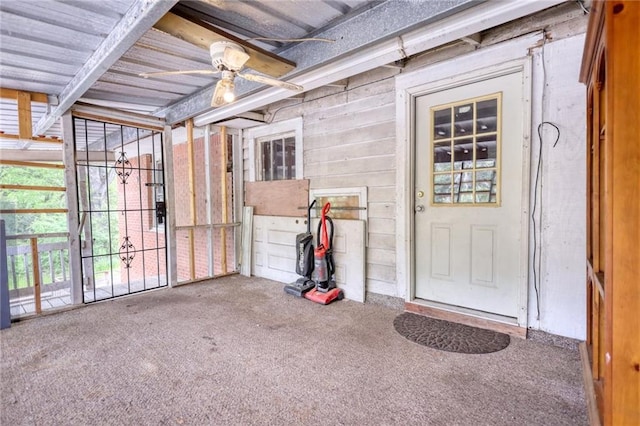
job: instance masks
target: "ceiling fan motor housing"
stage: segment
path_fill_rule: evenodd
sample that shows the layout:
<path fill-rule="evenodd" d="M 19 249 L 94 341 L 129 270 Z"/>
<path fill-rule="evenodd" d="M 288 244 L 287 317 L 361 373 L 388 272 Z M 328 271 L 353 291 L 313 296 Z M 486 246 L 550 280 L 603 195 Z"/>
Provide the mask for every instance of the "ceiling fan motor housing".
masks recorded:
<path fill-rule="evenodd" d="M 245 51 L 241 46 L 235 43 L 228 41 L 219 41 L 211 44 L 210 47 L 210 54 L 212 62 L 213 67 L 221 71 L 231 69 L 228 64 L 224 62 L 224 53 L 227 48 L 239 51 L 244 53 Z"/>

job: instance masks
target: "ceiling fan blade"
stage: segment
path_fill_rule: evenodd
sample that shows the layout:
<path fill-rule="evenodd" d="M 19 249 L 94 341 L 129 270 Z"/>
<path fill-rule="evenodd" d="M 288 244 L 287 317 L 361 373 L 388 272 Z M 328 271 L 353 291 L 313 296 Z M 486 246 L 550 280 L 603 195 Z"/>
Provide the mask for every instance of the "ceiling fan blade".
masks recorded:
<path fill-rule="evenodd" d="M 186 70 L 184 71 L 178 71 L 156 72 L 141 73 L 137 75 L 145 78 L 169 75 L 197 74 L 205 74 L 209 75 L 218 73 L 218 71 L 210 70 Z"/>
<path fill-rule="evenodd" d="M 215 88 L 212 99 L 211 104 L 212 107 L 218 107 L 223 105 L 226 103 L 224 99 L 224 94 L 226 90 L 223 84 L 223 80 L 219 80 L 216 85 Z"/>
<path fill-rule="evenodd" d="M 302 86 L 295 84 L 278 80 L 271 78 L 254 74 L 244 74 L 236 73 L 236 75 L 246 80 L 265 84 L 277 87 L 281 87 L 289 90 L 296 91 L 303 91 L 304 89 Z"/>
<path fill-rule="evenodd" d="M 250 56 L 245 66 L 274 77 L 279 77 L 286 74 L 294 69 L 297 64 L 282 57 L 257 47 L 231 34 L 225 32 L 203 21 L 197 17 L 183 10 L 177 10 L 166 14 L 155 24 L 154 28 L 207 50 L 214 41 L 231 41 L 242 46 Z"/>
<path fill-rule="evenodd" d="M 234 70 L 240 70 L 249 59 L 250 57 L 247 53 L 233 48 L 227 47 L 224 51 L 223 62 L 229 69 Z"/>

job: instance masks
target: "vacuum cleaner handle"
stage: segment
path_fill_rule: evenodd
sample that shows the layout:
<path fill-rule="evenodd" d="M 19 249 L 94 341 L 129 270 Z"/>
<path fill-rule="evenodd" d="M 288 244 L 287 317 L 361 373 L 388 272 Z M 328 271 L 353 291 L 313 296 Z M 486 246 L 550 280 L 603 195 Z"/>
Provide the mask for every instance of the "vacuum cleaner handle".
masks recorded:
<path fill-rule="evenodd" d="M 308 208 L 307 225 L 307 233 L 311 234 L 311 212 L 316 202 L 315 198 L 311 204 L 310 204 Z"/>
<path fill-rule="evenodd" d="M 318 246 L 323 246 L 328 250 L 330 241 L 327 235 L 326 220 L 328 214 L 331 206 L 328 201 L 324 206 L 321 212 L 321 216 L 318 225 L 317 238 L 317 242 Z"/>

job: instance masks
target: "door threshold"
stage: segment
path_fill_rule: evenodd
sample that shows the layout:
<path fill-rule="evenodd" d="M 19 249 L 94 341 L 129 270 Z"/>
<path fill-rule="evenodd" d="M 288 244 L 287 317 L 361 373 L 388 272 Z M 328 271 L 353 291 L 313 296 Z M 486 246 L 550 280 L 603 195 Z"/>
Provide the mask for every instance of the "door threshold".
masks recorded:
<path fill-rule="evenodd" d="M 517 325 L 514 319 L 486 313 L 482 313 L 468 309 L 415 299 L 410 302 L 405 302 L 405 311 L 406 311 L 430 317 L 494 331 L 508 334 L 515 337 L 526 339 L 527 329 Z M 486 317 L 491 315 L 491 319 Z"/>

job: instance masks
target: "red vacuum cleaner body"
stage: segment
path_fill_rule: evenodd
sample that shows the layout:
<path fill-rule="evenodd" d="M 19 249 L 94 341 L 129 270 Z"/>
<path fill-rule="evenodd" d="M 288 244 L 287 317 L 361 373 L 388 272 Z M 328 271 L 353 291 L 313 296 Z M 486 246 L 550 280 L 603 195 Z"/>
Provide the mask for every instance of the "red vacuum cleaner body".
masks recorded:
<path fill-rule="evenodd" d="M 317 238 L 318 245 L 314 251 L 314 260 L 313 279 L 315 283 L 315 288 L 304 294 L 304 297 L 314 302 L 326 305 L 336 300 L 341 300 L 344 296 L 342 290 L 337 288 L 334 277 L 335 267 L 333 259 L 332 249 L 334 228 L 333 222 L 328 215 L 330 208 L 330 203 L 326 203 L 322 210 L 321 218 L 318 225 Z M 327 232 L 327 222 L 331 227 L 331 233 Z"/>

